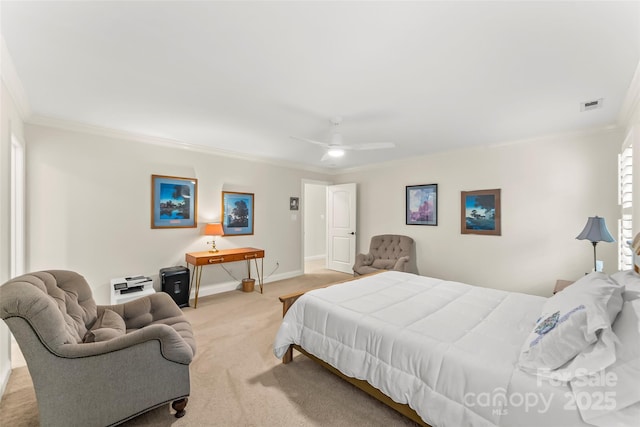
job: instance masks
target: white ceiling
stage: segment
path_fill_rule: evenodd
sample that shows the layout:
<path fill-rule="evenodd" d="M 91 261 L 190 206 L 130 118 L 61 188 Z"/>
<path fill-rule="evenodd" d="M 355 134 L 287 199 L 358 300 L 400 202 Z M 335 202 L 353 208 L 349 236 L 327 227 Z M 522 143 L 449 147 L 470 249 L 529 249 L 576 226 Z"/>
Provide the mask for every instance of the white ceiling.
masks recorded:
<path fill-rule="evenodd" d="M 316 168 L 341 169 L 442 151 L 615 125 L 640 57 L 640 2 L 362 2 L 309 2 L 119 1 L 115 2 L 1 1 L 1 32 L 25 91 L 34 118 L 47 117 L 162 138 Z M 292 139 L 290 135 L 329 141 L 330 118 L 338 114 L 345 119 L 341 129 L 346 144 L 395 141 L 396 149 L 348 153 L 336 162 L 320 162 L 324 148 Z M 580 102 L 604 98 L 602 109 L 580 112 Z"/>

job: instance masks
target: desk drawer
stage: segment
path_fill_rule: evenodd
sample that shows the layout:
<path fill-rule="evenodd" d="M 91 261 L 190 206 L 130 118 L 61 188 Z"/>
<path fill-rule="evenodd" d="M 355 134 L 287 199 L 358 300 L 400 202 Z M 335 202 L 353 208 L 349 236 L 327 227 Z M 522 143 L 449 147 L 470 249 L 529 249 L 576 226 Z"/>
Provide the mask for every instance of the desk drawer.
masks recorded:
<path fill-rule="evenodd" d="M 247 259 L 251 259 L 259 257 L 255 254 L 251 253 L 245 254 L 232 254 L 213 256 L 206 258 L 205 260 L 199 259 L 199 263 L 208 264 L 224 263 L 228 262 L 243 261 Z"/>
<path fill-rule="evenodd" d="M 264 250 L 257 250 L 257 251 L 237 253 L 228 253 L 212 254 L 209 256 L 204 256 L 193 257 L 187 256 L 187 262 L 193 265 L 204 265 L 225 263 L 230 262 L 243 261 L 248 259 L 251 260 L 255 258 L 264 258 Z"/>

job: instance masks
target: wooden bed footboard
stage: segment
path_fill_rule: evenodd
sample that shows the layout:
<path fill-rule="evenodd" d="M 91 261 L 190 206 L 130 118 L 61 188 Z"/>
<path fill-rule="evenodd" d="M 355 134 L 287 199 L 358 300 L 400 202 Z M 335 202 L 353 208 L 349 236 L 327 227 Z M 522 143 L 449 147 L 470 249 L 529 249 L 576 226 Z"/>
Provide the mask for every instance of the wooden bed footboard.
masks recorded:
<path fill-rule="evenodd" d="M 279 298 L 283 305 L 283 318 L 289 309 L 298 298 L 306 293 L 306 291 L 298 292 L 281 296 Z M 283 364 L 286 364 L 292 361 L 293 355 L 293 346 L 289 346 L 289 347 L 282 359 Z"/>
<path fill-rule="evenodd" d="M 282 360 L 284 364 L 292 362 L 293 358 L 293 350 L 295 349 L 334 374 L 338 376 L 376 399 L 391 408 L 420 425 L 424 427 L 432 427 L 425 423 L 419 415 L 410 407 L 406 404 L 401 404 L 394 401 L 382 392 L 365 381 L 350 377 L 344 374 L 334 367 L 306 351 L 298 345 L 290 345 Z M 283 317 L 296 300 L 308 291 L 303 291 L 280 296 L 279 299 L 283 305 Z M 340 282 L 334 283 L 328 286 L 353 280 L 363 277 L 363 276 L 348 279 Z"/>

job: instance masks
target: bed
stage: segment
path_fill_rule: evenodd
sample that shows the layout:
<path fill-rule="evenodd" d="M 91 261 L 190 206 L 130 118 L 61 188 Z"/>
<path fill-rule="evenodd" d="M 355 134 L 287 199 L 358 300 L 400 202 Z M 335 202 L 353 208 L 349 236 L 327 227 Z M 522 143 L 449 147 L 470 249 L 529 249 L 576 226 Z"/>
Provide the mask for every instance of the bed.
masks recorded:
<path fill-rule="evenodd" d="M 274 354 L 286 363 L 292 360 L 292 348 L 296 348 L 377 398 L 420 424 L 434 426 L 541 426 L 636 425 L 635 417 L 640 415 L 640 336 L 638 329 L 639 300 L 627 303 L 623 298 L 624 285 L 601 273 L 585 276 L 586 286 L 576 283 L 552 298 L 547 298 L 480 287 L 407 273 L 390 271 L 360 278 L 321 289 L 281 297 L 284 317 L 274 342 Z M 557 319 L 558 304 L 580 300 L 576 295 L 591 286 L 590 282 L 598 282 L 591 288 L 605 287 L 616 296 L 597 299 L 605 312 L 600 318 L 607 318 L 609 312 L 615 311 L 608 328 L 602 327 L 578 354 L 556 369 L 530 370 L 541 354 L 529 354 L 529 362 L 522 354 L 557 343 L 550 340 L 561 337 L 563 345 L 582 338 L 571 334 L 580 320 L 587 325 L 587 315 L 593 310 L 589 302 Z M 618 377 L 613 387 L 597 377 L 613 372 Z M 616 332 L 616 319 L 622 311 L 626 310 L 624 325 Z M 617 278 L 640 284 L 638 274 Z M 542 351 L 545 364 L 553 350 Z M 548 319 L 543 317 L 547 308 L 555 312 Z M 553 319 L 557 325 L 540 333 Z M 625 337 L 618 340 L 612 337 L 613 332 Z M 588 385 L 584 378 L 596 378 Z M 588 372 L 580 371 L 586 365 Z"/>

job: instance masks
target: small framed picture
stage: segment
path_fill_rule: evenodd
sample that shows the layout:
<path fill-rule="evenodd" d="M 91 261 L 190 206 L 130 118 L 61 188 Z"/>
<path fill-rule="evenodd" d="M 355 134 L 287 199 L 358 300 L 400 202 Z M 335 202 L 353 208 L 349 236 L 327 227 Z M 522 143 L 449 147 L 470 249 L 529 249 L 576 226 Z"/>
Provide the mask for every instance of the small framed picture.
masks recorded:
<path fill-rule="evenodd" d="M 461 191 L 461 234 L 467 234 L 494 235 L 501 235 L 501 189 L 491 189 L 489 190 L 467 191 Z"/>
<path fill-rule="evenodd" d="M 437 184 L 430 184 L 426 185 L 420 185 L 406 186 L 406 225 L 426 225 L 437 226 Z"/>
<path fill-rule="evenodd" d="M 230 235 L 254 235 L 254 193 L 226 192 L 222 191 L 222 212 L 221 217 L 225 236 Z"/>
<path fill-rule="evenodd" d="M 151 228 L 197 228 L 197 179 L 193 178 L 183 178 L 170 176 L 152 175 L 151 180 Z"/>
<path fill-rule="evenodd" d="M 299 210 L 299 198 L 297 197 L 290 197 L 290 210 Z"/>

